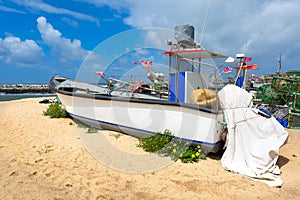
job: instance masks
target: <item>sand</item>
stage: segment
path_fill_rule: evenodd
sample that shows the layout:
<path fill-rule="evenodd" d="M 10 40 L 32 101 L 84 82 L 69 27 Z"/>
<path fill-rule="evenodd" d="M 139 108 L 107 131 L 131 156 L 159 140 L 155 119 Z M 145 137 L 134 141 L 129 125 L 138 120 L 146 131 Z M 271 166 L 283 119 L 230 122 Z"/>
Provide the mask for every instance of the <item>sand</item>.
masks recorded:
<path fill-rule="evenodd" d="M 147 173 L 130 173 L 115 169 L 100 161 L 91 154 L 82 141 L 80 130 L 71 119 L 52 119 L 42 115 L 48 105 L 37 103 L 42 99 L 26 99 L 7 102 L 0 102 L 0 199 L 226 199 L 300 199 L 300 130 L 287 130 L 290 134 L 288 143 L 281 148 L 278 163 L 282 172 L 280 176 L 285 184 L 280 188 L 272 188 L 263 183 L 253 181 L 240 175 L 225 171 L 221 166 L 220 156 L 216 155 L 194 164 L 186 164 L 178 162 L 173 162 L 163 168 Z M 143 154 L 142 150 L 136 147 L 137 139 L 110 131 L 99 131 L 98 133 L 107 139 L 118 148 L 123 148 L 130 153 Z"/>

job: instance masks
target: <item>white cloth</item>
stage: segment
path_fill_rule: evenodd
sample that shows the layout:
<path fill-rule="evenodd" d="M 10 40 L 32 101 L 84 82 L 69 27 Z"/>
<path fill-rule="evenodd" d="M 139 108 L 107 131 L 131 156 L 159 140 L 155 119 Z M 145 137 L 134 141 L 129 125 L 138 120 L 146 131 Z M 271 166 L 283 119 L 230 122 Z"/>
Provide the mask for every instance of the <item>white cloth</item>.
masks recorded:
<path fill-rule="evenodd" d="M 270 186 L 280 187 L 283 182 L 278 176 L 281 172 L 276 164 L 279 154 L 279 149 L 285 142 L 288 136 L 287 132 L 274 117 L 266 118 L 258 114 L 258 110 L 249 107 L 253 96 L 245 90 L 233 85 L 226 85 L 218 94 L 221 106 L 224 110 L 224 114 L 228 129 L 227 142 L 227 147 L 221 159 L 222 166 L 227 170 L 245 175 L 251 178 L 251 179 L 264 182 Z"/>

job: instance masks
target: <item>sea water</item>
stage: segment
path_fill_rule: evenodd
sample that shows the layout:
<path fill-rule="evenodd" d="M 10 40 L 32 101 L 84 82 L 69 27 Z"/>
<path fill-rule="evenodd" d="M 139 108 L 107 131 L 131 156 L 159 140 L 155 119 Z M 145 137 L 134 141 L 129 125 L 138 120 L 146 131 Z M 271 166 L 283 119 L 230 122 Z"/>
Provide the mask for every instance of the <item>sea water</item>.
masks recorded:
<path fill-rule="evenodd" d="M 55 97 L 55 94 L 51 94 L 37 93 L 30 93 L 16 94 L 12 94 L 0 93 L 0 102 L 3 101 L 17 100 L 19 99 L 30 98 L 49 97 Z"/>

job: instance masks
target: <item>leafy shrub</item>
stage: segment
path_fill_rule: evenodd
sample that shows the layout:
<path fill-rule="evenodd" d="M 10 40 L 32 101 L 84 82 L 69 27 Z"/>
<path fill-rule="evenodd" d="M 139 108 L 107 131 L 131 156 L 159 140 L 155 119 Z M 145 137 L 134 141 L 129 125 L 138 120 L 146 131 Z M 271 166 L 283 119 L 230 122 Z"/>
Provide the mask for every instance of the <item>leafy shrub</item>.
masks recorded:
<path fill-rule="evenodd" d="M 163 134 L 162 134 L 159 132 L 155 135 L 151 137 L 144 138 L 140 138 L 139 141 L 138 147 L 140 147 L 144 149 L 145 151 L 150 152 L 155 152 L 161 149 L 167 145 L 172 139 L 173 138 L 172 134 L 169 130 L 165 130 Z"/>
<path fill-rule="evenodd" d="M 190 142 L 183 141 L 183 140 L 179 138 L 175 138 L 172 133 L 168 130 L 165 130 L 163 134 L 159 132 L 155 135 L 151 137 L 146 138 L 142 138 L 139 140 L 139 144 L 136 146 L 143 148 L 145 151 L 150 152 L 154 152 L 164 156 L 169 156 L 172 160 L 176 161 L 179 159 L 184 163 L 195 162 L 199 162 L 199 159 L 206 159 L 206 156 L 203 154 L 201 154 L 201 147 L 200 145 L 196 146 L 198 147 L 192 146 Z"/>
<path fill-rule="evenodd" d="M 50 104 L 47 110 L 42 113 L 46 116 L 50 116 L 52 118 L 64 118 L 68 117 L 68 115 L 66 111 L 62 106 L 61 104 L 57 103 L 54 103 Z"/>

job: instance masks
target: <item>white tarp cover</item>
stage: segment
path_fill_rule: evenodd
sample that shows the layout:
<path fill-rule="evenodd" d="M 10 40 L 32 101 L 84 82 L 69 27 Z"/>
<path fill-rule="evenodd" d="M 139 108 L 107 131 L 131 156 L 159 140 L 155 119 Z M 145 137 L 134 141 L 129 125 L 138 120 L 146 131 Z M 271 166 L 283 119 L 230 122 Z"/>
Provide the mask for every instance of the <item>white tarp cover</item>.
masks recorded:
<path fill-rule="evenodd" d="M 224 169 L 244 175 L 256 181 L 262 181 L 269 185 L 269 186 L 280 187 L 283 183 L 279 176 L 280 172 L 279 168 L 276 164 L 279 156 L 279 149 L 287 139 L 288 133 L 274 117 L 268 118 L 259 115 L 257 109 L 250 108 L 252 101 L 252 95 L 245 90 L 233 85 L 226 85 L 218 94 L 222 109 L 224 109 L 224 114 L 228 129 L 227 140 L 227 147 L 221 159 L 221 162 Z"/>

